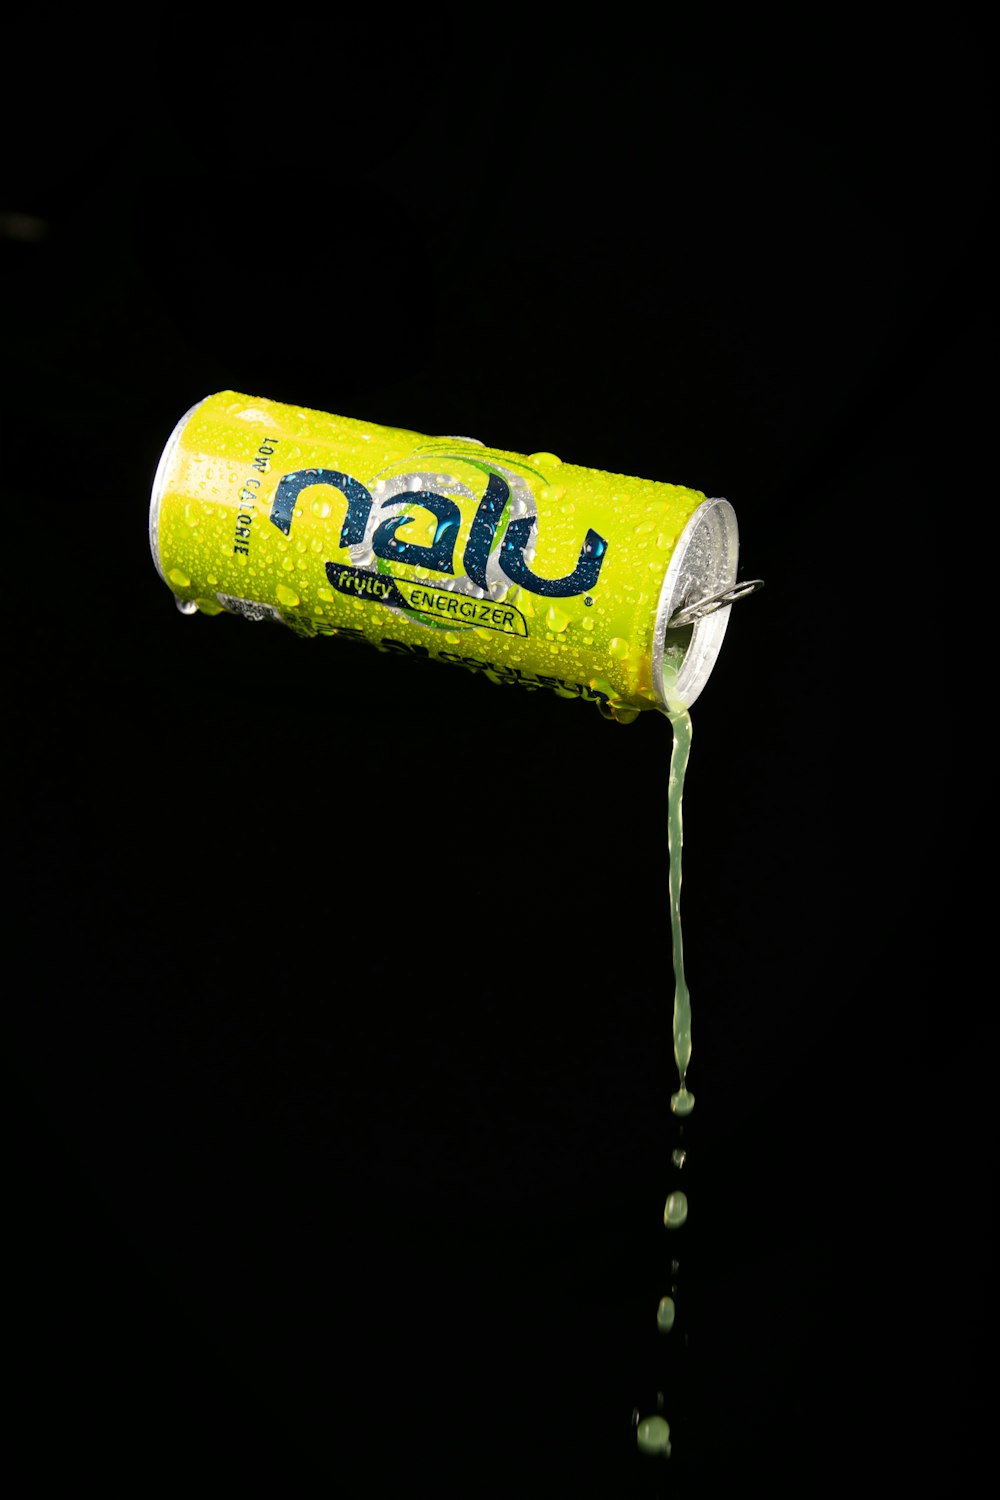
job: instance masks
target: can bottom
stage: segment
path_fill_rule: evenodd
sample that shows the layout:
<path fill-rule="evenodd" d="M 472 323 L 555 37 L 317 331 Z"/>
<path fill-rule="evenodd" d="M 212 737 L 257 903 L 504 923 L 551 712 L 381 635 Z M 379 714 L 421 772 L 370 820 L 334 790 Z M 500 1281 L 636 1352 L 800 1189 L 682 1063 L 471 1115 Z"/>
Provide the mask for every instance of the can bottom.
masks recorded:
<path fill-rule="evenodd" d="M 152 558 L 161 579 L 167 583 L 160 561 L 158 533 L 159 529 L 159 514 L 166 474 L 182 432 L 191 417 L 207 397 L 191 406 L 176 423 L 168 439 L 159 459 L 151 487 L 149 514 L 149 541 Z"/>

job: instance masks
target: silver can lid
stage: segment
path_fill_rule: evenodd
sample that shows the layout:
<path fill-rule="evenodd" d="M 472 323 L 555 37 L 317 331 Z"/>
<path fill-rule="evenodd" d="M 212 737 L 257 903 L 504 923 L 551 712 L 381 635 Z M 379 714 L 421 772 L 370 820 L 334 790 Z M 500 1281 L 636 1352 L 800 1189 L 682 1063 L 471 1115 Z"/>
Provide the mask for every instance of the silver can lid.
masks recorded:
<path fill-rule="evenodd" d="M 726 499 L 714 498 L 704 501 L 693 514 L 678 540 L 663 583 L 657 613 L 652 657 L 653 687 L 663 711 L 669 712 L 690 708 L 702 691 L 715 665 L 727 628 L 731 603 L 718 604 L 686 623 L 681 612 L 697 615 L 695 607 L 702 601 L 714 600 L 735 585 L 738 567 L 739 537 L 735 510 Z"/>

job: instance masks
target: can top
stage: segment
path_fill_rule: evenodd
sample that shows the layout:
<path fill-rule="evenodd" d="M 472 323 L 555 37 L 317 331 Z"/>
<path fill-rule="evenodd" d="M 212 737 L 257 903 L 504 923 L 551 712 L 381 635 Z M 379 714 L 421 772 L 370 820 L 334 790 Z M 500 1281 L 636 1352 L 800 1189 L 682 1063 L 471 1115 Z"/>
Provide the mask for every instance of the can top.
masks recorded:
<path fill-rule="evenodd" d="M 662 587 L 657 615 L 653 649 L 653 684 L 662 708 L 669 713 L 690 708 L 703 689 L 713 669 L 727 629 L 731 605 L 724 605 L 691 624 L 672 629 L 669 623 L 680 610 L 734 586 L 738 567 L 739 537 L 736 515 L 731 503 L 721 497 L 705 500 L 691 517 L 676 545 Z"/>

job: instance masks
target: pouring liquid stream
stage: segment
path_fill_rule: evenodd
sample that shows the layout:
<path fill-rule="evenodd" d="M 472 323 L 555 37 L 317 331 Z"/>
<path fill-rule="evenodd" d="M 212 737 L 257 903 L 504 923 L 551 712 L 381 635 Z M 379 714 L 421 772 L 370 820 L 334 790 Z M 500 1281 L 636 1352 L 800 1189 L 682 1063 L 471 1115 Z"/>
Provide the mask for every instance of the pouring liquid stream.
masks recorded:
<path fill-rule="evenodd" d="M 683 786 L 690 753 L 692 730 L 690 715 L 686 710 L 676 709 L 669 716 L 673 735 L 668 784 L 668 826 L 669 898 L 674 986 L 672 1027 L 674 1056 L 678 1075 L 678 1087 L 671 1097 L 671 1110 L 676 1117 L 684 1118 L 694 1109 L 694 1095 L 686 1088 L 686 1076 L 692 1052 L 690 995 L 685 976 L 680 908 L 683 833 L 682 816 Z M 639 1412 L 633 1413 L 638 1447 L 645 1454 L 668 1458 L 671 1452 L 670 1423 L 659 1413 L 639 1421 Z M 685 1192 L 672 1190 L 667 1198 L 662 1219 L 667 1230 L 677 1232 L 685 1222 L 689 1211 Z M 669 1334 L 675 1324 L 676 1308 L 674 1296 L 663 1296 L 657 1309 L 656 1322 L 659 1334 Z M 672 1152 L 672 1164 L 679 1171 L 684 1165 L 686 1152 L 679 1147 Z M 675 1275 L 680 1263 L 674 1259 L 670 1268 Z M 670 1291 L 676 1294 L 677 1286 L 673 1283 Z M 657 1404 L 663 1404 L 661 1392 Z"/>
<path fill-rule="evenodd" d="M 692 729 L 690 716 L 685 710 L 670 714 L 673 737 L 668 786 L 669 901 L 675 987 L 673 1013 L 673 1047 L 680 1085 L 671 1098 L 671 1111 L 678 1116 L 687 1116 L 694 1107 L 694 1097 L 686 1087 L 686 1075 L 691 1055 L 691 1003 L 684 970 L 683 943 L 680 910 L 683 835 L 682 818 L 683 785 L 690 752 Z"/>

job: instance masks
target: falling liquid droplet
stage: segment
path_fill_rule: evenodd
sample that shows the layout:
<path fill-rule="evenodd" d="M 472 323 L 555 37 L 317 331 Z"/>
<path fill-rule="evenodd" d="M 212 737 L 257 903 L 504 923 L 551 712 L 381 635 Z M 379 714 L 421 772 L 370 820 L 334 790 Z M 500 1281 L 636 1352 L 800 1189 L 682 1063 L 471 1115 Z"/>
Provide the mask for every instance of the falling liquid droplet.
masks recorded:
<path fill-rule="evenodd" d="M 688 1215 L 688 1204 L 686 1196 L 683 1192 L 675 1191 L 670 1194 L 666 1201 L 663 1218 L 665 1226 L 671 1229 L 681 1227 L 685 1222 Z"/>
<path fill-rule="evenodd" d="M 668 1333 L 674 1326 L 676 1311 L 672 1297 L 664 1296 L 660 1301 L 657 1312 L 657 1328 L 662 1333 Z"/>
<path fill-rule="evenodd" d="M 638 1447 L 642 1452 L 655 1456 L 669 1456 L 671 1450 L 669 1425 L 662 1416 L 658 1415 L 641 1420 L 636 1430 Z"/>
<path fill-rule="evenodd" d="M 671 1156 L 671 1161 L 676 1167 L 681 1168 L 684 1166 L 686 1159 L 686 1150 L 679 1148 L 673 1150 Z"/>
<path fill-rule="evenodd" d="M 695 1096 L 683 1087 L 671 1096 L 671 1109 L 674 1114 L 680 1116 L 689 1115 L 694 1108 Z"/>

